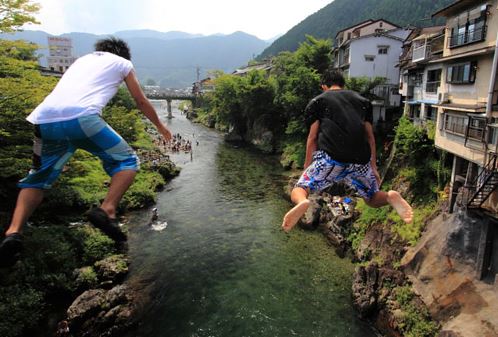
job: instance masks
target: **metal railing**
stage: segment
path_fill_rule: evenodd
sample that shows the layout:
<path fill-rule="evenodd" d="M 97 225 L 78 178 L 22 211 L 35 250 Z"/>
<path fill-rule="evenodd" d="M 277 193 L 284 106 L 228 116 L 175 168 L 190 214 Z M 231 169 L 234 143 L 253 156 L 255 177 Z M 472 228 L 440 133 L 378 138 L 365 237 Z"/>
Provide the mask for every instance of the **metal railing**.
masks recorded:
<path fill-rule="evenodd" d="M 436 93 L 438 88 L 440 85 L 440 81 L 428 81 L 427 83 L 426 81 L 425 91 L 429 93 Z"/>
<path fill-rule="evenodd" d="M 466 128 L 465 127 L 464 120 L 463 118 L 459 118 L 451 121 L 445 120 L 444 126 L 444 130 L 447 131 L 462 135 L 465 135 Z"/>
<path fill-rule="evenodd" d="M 455 34 L 449 37 L 449 47 L 451 48 L 460 46 L 475 42 L 481 41 L 485 39 L 486 31 L 486 26 L 481 27 L 483 28 L 475 29 L 471 30 L 463 32 L 464 33 Z"/>

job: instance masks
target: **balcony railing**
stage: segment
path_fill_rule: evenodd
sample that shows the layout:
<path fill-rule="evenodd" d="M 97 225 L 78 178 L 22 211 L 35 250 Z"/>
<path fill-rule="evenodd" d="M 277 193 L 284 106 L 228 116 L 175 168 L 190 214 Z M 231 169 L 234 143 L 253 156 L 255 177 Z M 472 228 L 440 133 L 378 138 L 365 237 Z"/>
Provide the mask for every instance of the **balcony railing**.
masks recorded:
<path fill-rule="evenodd" d="M 465 135 L 466 128 L 464 123 L 465 119 L 462 117 L 454 117 L 450 120 L 446 119 L 444 123 L 444 130 L 447 131 L 457 134 L 461 135 Z"/>
<path fill-rule="evenodd" d="M 476 42 L 481 41 L 485 39 L 486 31 L 486 26 L 483 27 L 478 29 L 476 29 L 467 31 L 463 33 L 453 35 L 449 37 L 449 47 L 451 48 L 460 46 Z"/>
<path fill-rule="evenodd" d="M 413 49 L 412 61 L 415 62 L 423 60 L 426 58 L 426 50 L 427 45 L 425 44 L 422 45 Z"/>
<path fill-rule="evenodd" d="M 428 93 L 437 93 L 437 90 L 440 85 L 440 81 L 429 81 L 425 83 L 427 84 L 426 85 L 425 90 Z"/>
<path fill-rule="evenodd" d="M 431 51 L 432 54 L 439 53 L 437 52 L 442 52 L 444 49 L 444 34 L 443 34 L 432 39 L 430 43 Z"/>

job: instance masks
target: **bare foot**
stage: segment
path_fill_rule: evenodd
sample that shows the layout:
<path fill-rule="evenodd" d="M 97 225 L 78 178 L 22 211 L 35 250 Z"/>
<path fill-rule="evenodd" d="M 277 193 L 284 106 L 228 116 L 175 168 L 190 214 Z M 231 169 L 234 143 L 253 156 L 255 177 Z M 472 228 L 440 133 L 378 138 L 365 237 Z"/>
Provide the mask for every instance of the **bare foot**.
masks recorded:
<path fill-rule="evenodd" d="M 403 198 L 399 193 L 399 192 L 392 190 L 388 192 L 387 200 L 391 206 L 395 209 L 401 218 L 401 219 L 407 223 L 411 223 L 413 220 L 413 212 L 412 208 Z"/>
<path fill-rule="evenodd" d="M 295 206 L 289 211 L 288 211 L 284 217 L 282 225 L 282 229 L 286 232 L 288 232 L 295 226 L 298 221 L 304 214 L 308 208 L 310 203 L 311 202 L 307 199 L 302 201 Z"/>

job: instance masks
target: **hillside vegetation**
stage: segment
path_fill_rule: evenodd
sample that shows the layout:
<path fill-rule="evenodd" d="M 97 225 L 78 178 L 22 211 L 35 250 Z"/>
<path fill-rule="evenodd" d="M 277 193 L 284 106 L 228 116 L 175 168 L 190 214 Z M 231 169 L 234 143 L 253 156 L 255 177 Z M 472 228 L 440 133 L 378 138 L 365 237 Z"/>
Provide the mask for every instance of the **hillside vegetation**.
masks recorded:
<path fill-rule="evenodd" d="M 285 51 L 292 51 L 296 50 L 301 42 L 305 41 L 307 35 L 311 35 L 317 38 L 326 39 L 331 38 L 333 39 L 338 31 L 351 26 L 368 19 L 378 19 L 382 18 L 400 26 L 405 27 L 409 25 L 416 26 L 428 26 L 435 23 L 441 23 L 441 21 L 436 21 L 431 19 L 431 15 L 436 11 L 455 1 L 453 0 L 424 0 L 410 1 L 388 0 L 335 0 L 328 5 L 299 23 L 278 39 L 269 47 L 263 51 L 259 58 L 264 58 L 272 55 L 276 55 L 280 52 Z"/>

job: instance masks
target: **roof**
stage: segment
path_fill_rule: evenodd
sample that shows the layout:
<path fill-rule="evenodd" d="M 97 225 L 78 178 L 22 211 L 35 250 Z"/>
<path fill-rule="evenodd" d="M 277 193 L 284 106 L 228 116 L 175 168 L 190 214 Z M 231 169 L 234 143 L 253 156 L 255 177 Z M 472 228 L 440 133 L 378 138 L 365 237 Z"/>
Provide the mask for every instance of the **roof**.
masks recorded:
<path fill-rule="evenodd" d="M 412 41 L 414 41 L 429 38 L 440 35 L 445 33 L 444 32 L 445 26 L 431 26 L 433 27 L 428 27 L 422 28 L 418 36 L 414 37 Z"/>
<path fill-rule="evenodd" d="M 428 62 L 431 63 L 445 61 L 463 58 L 468 57 L 481 55 L 485 55 L 493 52 L 495 48 L 493 47 L 485 47 L 480 49 L 462 53 L 454 55 L 444 57 Z"/>
<path fill-rule="evenodd" d="M 339 36 L 339 33 L 341 33 L 352 28 L 354 28 L 358 26 L 363 25 L 363 24 L 373 22 L 372 18 L 367 20 L 363 21 L 354 25 L 348 27 L 341 30 L 336 33 L 336 38 L 338 34 Z"/>
<path fill-rule="evenodd" d="M 354 30 L 359 29 L 365 27 L 378 22 L 381 21 L 382 21 L 391 25 L 397 28 L 401 28 L 401 27 L 395 24 L 384 19 L 379 19 L 372 21 L 373 22 L 366 23 L 360 26 L 354 28 L 356 29 Z"/>
<path fill-rule="evenodd" d="M 446 109 L 465 112 L 485 112 L 486 106 L 486 104 L 476 104 L 470 105 L 451 103 L 442 103 L 441 104 L 437 104 L 433 105 L 436 107 L 440 107 Z"/>
<path fill-rule="evenodd" d="M 485 2 L 483 0 L 479 1 L 473 0 L 458 0 L 453 3 L 447 6 L 432 14 L 432 18 L 437 17 L 446 17 L 454 15 L 456 13 L 458 13 L 463 10 L 470 6 L 476 5 L 479 3 Z"/>
<path fill-rule="evenodd" d="M 269 63 L 262 63 L 258 64 L 252 65 L 237 69 L 233 72 L 231 73 L 234 75 L 240 75 L 245 74 L 251 71 L 256 70 L 268 70 L 272 68 L 273 66 Z"/>
<path fill-rule="evenodd" d="M 345 31 L 353 28 L 357 29 L 362 28 L 371 24 L 373 24 L 377 22 L 382 21 L 391 25 L 398 28 L 402 28 L 401 27 L 387 20 L 380 18 L 382 19 L 372 20 L 374 19 L 369 19 L 356 24 L 343 29 L 337 32 L 336 37 L 341 33 Z"/>
<path fill-rule="evenodd" d="M 362 39 L 372 37 L 385 37 L 400 41 L 401 42 L 405 41 L 403 39 L 396 36 L 390 35 L 389 32 L 396 30 L 398 29 L 392 29 L 394 30 L 387 31 L 380 33 L 374 33 L 357 37 L 351 39 L 351 42 Z"/>

